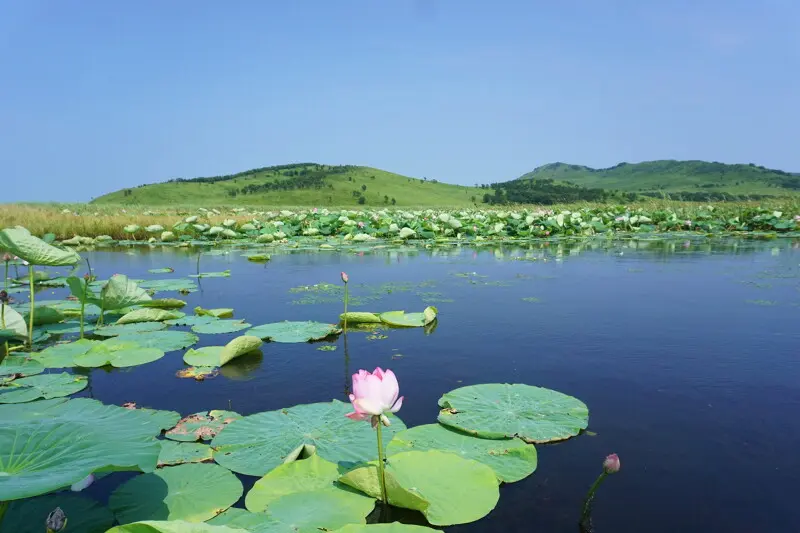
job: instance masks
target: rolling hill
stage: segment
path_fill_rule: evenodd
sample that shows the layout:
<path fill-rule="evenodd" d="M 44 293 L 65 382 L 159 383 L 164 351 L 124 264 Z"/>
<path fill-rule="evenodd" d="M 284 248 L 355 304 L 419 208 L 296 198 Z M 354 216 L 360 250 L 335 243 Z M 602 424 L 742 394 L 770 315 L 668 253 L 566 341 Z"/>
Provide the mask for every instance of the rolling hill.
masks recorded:
<path fill-rule="evenodd" d="M 369 167 L 348 165 L 336 166 L 311 163 L 301 163 L 260 168 L 230 175 L 175 180 L 119 190 L 93 199 L 91 203 L 101 204 L 156 205 L 214 205 L 223 204 L 291 206 L 404 206 L 467 206 L 479 201 L 486 189 L 441 183 L 434 180 L 413 178 Z"/>
<path fill-rule="evenodd" d="M 639 163 L 621 163 L 610 168 L 598 169 L 558 162 L 539 167 L 522 176 L 517 180 L 536 180 L 551 179 L 559 181 L 568 181 L 579 186 L 640 193 L 661 191 L 666 192 L 722 192 L 737 195 L 767 195 L 782 196 L 800 191 L 800 175 L 749 164 L 730 164 L 700 161 L 659 160 Z"/>

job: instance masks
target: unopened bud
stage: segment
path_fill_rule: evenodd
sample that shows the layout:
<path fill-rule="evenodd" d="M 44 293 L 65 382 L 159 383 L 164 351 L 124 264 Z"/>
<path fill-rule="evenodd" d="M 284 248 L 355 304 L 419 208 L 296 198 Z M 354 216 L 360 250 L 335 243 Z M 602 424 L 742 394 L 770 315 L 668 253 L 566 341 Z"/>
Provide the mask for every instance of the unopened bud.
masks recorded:
<path fill-rule="evenodd" d="M 4 304 L 8 304 L 10 300 L 8 293 L 4 290 L 0 290 L 0 301 Z"/>
<path fill-rule="evenodd" d="M 387 416 L 383 414 L 380 417 L 381 422 L 384 426 L 388 427 L 392 424 L 391 423 Z"/>
<path fill-rule="evenodd" d="M 620 469 L 620 460 L 617 454 L 609 454 L 605 459 L 603 463 L 603 468 L 606 474 L 610 474 L 617 473 Z"/>
<path fill-rule="evenodd" d="M 90 274 L 86 273 L 85 275 L 84 273 L 83 279 L 88 282 L 91 278 Z"/>
<path fill-rule="evenodd" d="M 61 531 L 66 527 L 67 519 L 66 515 L 60 507 L 58 507 L 50 513 L 47 518 L 46 523 L 46 528 L 48 533 L 52 532 L 57 533 Z"/>
<path fill-rule="evenodd" d="M 2 260 L 4 262 L 8 262 L 12 261 L 13 257 L 11 254 L 7 253 L 5 253 L 4 255 L 3 253 Z"/>
<path fill-rule="evenodd" d="M 345 272 L 341 272 L 341 278 L 344 283 L 348 283 L 349 279 L 349 277 Z"/>

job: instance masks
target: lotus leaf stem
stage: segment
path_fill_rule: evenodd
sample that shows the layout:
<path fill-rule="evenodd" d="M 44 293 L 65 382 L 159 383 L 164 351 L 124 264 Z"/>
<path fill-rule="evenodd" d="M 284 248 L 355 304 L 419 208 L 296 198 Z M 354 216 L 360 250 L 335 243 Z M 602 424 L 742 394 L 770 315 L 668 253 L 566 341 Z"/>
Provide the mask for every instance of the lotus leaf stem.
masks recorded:
<path fill-rule="evenodd" d="M 378 461 L 379 479 L 381 490 L 381 497 L 383 502 L 388 505 L 388 501 L 385 478 L 385 472 L 384 457 L 382 441 L 382 423 L 379 418 L 377 421 L 376 429 L 378 452 Z"/>
<path fill-rule="evenodd" d="M 84 279 L 84 287 L 83 294 L 81 299 L 80 318 L 80 339 L 84 339 L 84 327 L 85 307 L 89 284 L 89 279 Z M 88 264 L 88 258 L 87 261 Z"/>
<path fill-rule="evenodd" d="M 33 335 L 33 331 L 35 307 L 34 301 L 35 297 L 34 282 L 34 265 L 30 263 L 29 268 L 30 301 L 29 308 L 29 325 L 28 346 L 30 351 L 33 351 L 32 341 Z"/>
<path fill-rule="evenodd" d="M 0 329 L 6 329 L 5 314 L 5 301 L 0 302 Z M 9 354 L 9 348 L 8 341 L 5 341 L 4 346 L 5 350 L 3 356 L 4 357 L 0 357 L 0 364 L 5 356 Z"/>
<path fill-rule="evenodd" d="M 579 524 L 581 533 L 591 533 L 593 530 L 591 518 L 592 504 L 597 490 L 608 475 L 604 470 L 591 486 L 584 500 L 581 518 Z"/>
<path fill-rule="evenodd" d="M 346 334 L 347 328 L 347 315 L 349 295 L 348 288 L 348 284 L 349 283 L 345 282 L 344 287 L 344 331 Z"/>

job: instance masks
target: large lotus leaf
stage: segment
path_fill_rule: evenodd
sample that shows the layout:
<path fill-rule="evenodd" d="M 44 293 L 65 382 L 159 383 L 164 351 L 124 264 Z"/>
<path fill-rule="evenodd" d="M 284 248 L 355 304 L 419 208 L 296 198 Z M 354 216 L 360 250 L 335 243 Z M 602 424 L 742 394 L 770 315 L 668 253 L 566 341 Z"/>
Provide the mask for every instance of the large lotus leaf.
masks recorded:
<path fill-rule="evenodd" d="M 391 456 L 387 462 L 385 472 L 387 495 L 390 503 L 395 506 L 417 510 L 423 513 L 432 525 L 449 525 L 473 522 L 487 515 L 496 505 L 499 499 L 499 483 L 493 470 L 484 464 L 476 461 L 465 459 L 453 453 L 432 450 L 404 452 Z M 377 465 L 373 463 L 351 470 L 339 480 L 375 498 L 380 496 Z"/>
<path fill-rule="evenodd" d="M 562 440 L 576 435 L 588 426 L 588 407 L 578 399 L 553 390 L 522 384 L 482 384 L 458 388 L 443 395 L 438 402 L 442 409 L 438 417 L 440 423 L 480 437 L 493 439 L 518 437 L 530 443 L 541 443 Z"/>
<path fill-rule="evenodd" d="M 230 277 L 230 270 L 226 270 L 219 272 L 211 272 L 189 275 L 189 277 L 196 278 L 213 278 L 226 277 Z"/>
<path fill-rule="evenodd" d="M 83 390 L 87 385 L 88 379 L 84 376 L 62 373 L 58 374 L 41 374 L 17 379 L 0 386 L 0 403 L 4 404 L 29 402 L 39 399 L 49 399 L 67 396 Z"/>
<path fill-rule="evenodd" d="M 22 315 L 13 308 L 7 305 L 2 306 L 4 326 L 2 322 L 0 322 L 0 330 L 12 331 L 12 337 L 23 339 L 27 338 L 28 331 L 26 322 Z"/>
<path fill-rule="evenodd" d="M 34 328 L 34 333 L 38 330 L 54 335 L 62 335 L 76 333 L 80 333 L 80 322 L 76 320 L 67 321 L 55 324 L 49 324 Z M 91 332 L 94 328 L 92 324 L 84 323 L 84 333 Z"/>
<path fill-rule="evenodd" d="M 226 308 L 204 309 L 198 306 L 194 308 L 195 315 L 202 316 L 208 315 L 217 318 L 231 318 L 233 315 L 234 309 L 230 308 Z"/>
<path fill-rule="evenodd" d="M 78 302 L 99 304 L 99 296 L 92 290 L 91 286 L 87 287 L 86 285 L 86 281 L 76 276 L 71 276 L 66 279 L 66 281 L 72 295 L 80 301 Z"/>
<path fill-rule="evenodd" d="M 280 465 L 258 480 L 246 495 L 245 504 L 248 510 L 255 513 L 267 511 L 270 504 L 280 497 L 298 492 L 310 491 L 333 487 L 340 475 L 337 465 L 325 460 L 315 454 L 305 459 L 291 462 Z"/>
<path fill-rule="evenodd" d="M 203 324 L 197 324 L 192 327 L 193 332 L 201 334 L 220 334 L 237 332 L 252 326 L 252 325 L 241 320 L 231 319 L 219 319 Z"/>
<path fill-rule="evenodd" d="M 416 525 L 404 524 L 397 521 L 392 523 L 359 525 L 353 524 L 347 525 L 337 530 L 333 533 L 418 533 L 435 532 L 440 531 L 434 529 Z"/>
<path fill-rule="evenodd" d="M 110 278 L 101 291 L 102 308 L 106 310 L 111 310 L 123 308 L 138 304 L 152 299 L 146 291 L 126 276 L 121 274 L 115 274 Z"/>
<path fill-rule="evenodd" d="M 220 346 L 206 346 L 195 349 L 190 349 L 184 354 L 183 359 L 185 363 L 191 365 L 199 367 L 217 367 L 221 366 L 220 360 L 220 356 L 224 347 Z"/>
<path fill-rule="evenodd" d="M 346 320 L 348 324 L 371 323 L 381 323 L 381 319 L 380 314 L 369 312 L 349 312 L 340 314 L 340 319 L 343 323 Z"/>
<path fill-rule="evenodd" d="M 86 353 L 93 347 L 101 343 L 98 341 L 86 339 L 82 339 L 70 343 L 58 344 L 49 347 L 38 353 L 32 354 L 32 358 L 41 364 L 46 368 L 63 368 L 76 366 L 74 362 L 75 357 Z"/>
<path fill-rule="evenodd" d="M 155 292 L 168 292 L 172 291 L 185 292 L 193 292 L 198 289 L 197 284 L 191 280 L 183 278 L 177 278 L 175 279 L 149 280 L 139 282 L 139 286 L 144 289 L 151 290 Z"/>
<path fill-rule="evenodd" d="M 273 323 L 257 326 L 248 330 L 246 334 L 256 336 L 266 340 L 270 340 L 276 342 L 289 343 L 308 342 L 314 340 L 319 340 L 342 331 L 335 325 L 310 321 L 285 321 L 283 322 Z"/>
<path fill-rule="evenodd" d="M 160 322 L 135 322 L 137 323 L 121 324 L 117 324 L 106 326 L 96 328 L 92 333 L 98 336 L 111 337 L 126 334 L 133 334 L 153 332 L 165 329 L 167 328 L 167 324 Z"/>
<path fill-rule="evenodd" d="M 104 533 L 114 522 L 114 516 L 108 508 L 101 505 L 96 501 L 76 494 L 63 493 L 24 500 L 18 500 L 11 503 L 2 522 L 2 531 L 12 533 L 43 533 L 46 529 L 44 525 L 48 516 L 56 507 L 60 507 L 68 518 L 66 526 L 60 533 Z"/>
<path fill-rule="evenodd" d="M 173 521 L 144 521 L 117 526 L 107 531 L 107 533 L 242 533 L 241 529 L 222 526 L 217 526 L 204 523 L 194 523 L 178 520 Z"/>
<path fill-rule="evenodd" d="M 404 327 L 423 327 L 431 323 L 436 319 L 438 312 L 435 306 L 429 306 L 421 313 L 406 313 L 403 311 L 393 311 L 380 314 L 381 321 L 391 326 Z"/>
<path fill-rule="evenodd" d="M 229 424 L 234 421 L 241 418 L 240 414 L 231 411 L 219 410 L 214 410 L 207 412 L 201 412 L 193 414 L 183 418 L 172 428 L 167 431 L 164 436 L 168 439 L 185 442 L 191 442 L 201 440 L 211 440 Z"/>
<path fill-rule="evenodd" d="M 189 332 L 179 331 L 155 331 L 146 333 L 124 333 L 118 336 L 118 339 L 137 342 L 141 347 L 154 348 L 167 352 L 183 349 L 196 343 L 199 339 L 197 336 Z"/>
<path fill-rule="evenodd" d="M 158 460 L 158 467 L 170 466 L 187 463 L 206 462 L 212 461 L 212 451 L 210 445 L 192 442 L 178 442 L 170 440 L 160 440 L 161 450 Z"/>
<path fill-rule="evenodd" d="M 411 428 L 396 434 L 387 447 L 387 455 L 414 450 L 418 451 L 437 450 L 455 453 L 466 459 L 471 459 L 485 464 L 494 470 L 499 480 L 508 483 L 518 481 L 533 473 L 537 466 L 537 453 L 535 447 L 518 438 L 510 439 L 483 439 L 465 434 L 438 424 L 428 424 Z"/>
<path fill-rule="evenodd" d="M 62 399 L 46 400 L 20 405 L 0 405 L 0 502 L 36 496 L 71 485 L 102 469 L 124 469 L 137 468 L 144 471 L 153 471 L 161 448 L 153 437 L 166 427 L 170 427 L 178 417 L 177 413 L 139 409 L 134 410 L 108 405 L 86 398 L 68 400 Z"/>
<path fill-rule="evenodd" d="M 7 228 L 0 231 L 0 250 L 4 250 L 34 265 L 55 266 L 63 266 L 74 265 L 80 261 L 80 256 L 74 251 L 55 247 L 34 236 L 25 227 L 17 226 L 13 228 Z"/>
<path fill-rule="evenodd" d="M 116 324 L 120 325 L 145 322 L 159 322 L 177 319 L 184 315 L 184 313 L 154 308 L 143 308 L 134 310 L 127 313 L 117 320 Z"/>
<path fill-rule="evenodd" d="M 252 533 L 281 533 L 282 524 L 272 519 L 265 513 L 253 513 L 240 508 L 232 507 L 222 513 L 211 519 L 207 523 L 212 525 L 225 526 L 233 528 L 240 528 L 245 531 Z"/>
<path fill-rule="evenodd" d="M 165 321 L 165 325 L 166 324 L 173 326 L 193 326 L 203 324 L 207 324 L 218 319 L 211 316 L 206 316 L 186 315 L 186 316 L 172 320 Z"/>
<path fill-rule="evenodd" d="M 75 366 L 94 368 L 110 365 L 119 368 L 135 366 L 152 362 L 161 358 L 165 355 L 164 351 L 154 348 L 145 348 L 133 341 L 123 340 L 116 338 L 110 338 L 94 346 L 85 353 L 74 357 Z"/>
<path fill-rule="evenodd" d="M 0 385 L 18 378 L 30 376 L 43 373 L 45 368 L 40 362 L 27 356 L 6 356 L 0 363 Z"/>
<path fill-rule="evenodd" d="M 47 306 L 36 306 L 34 316 L 34 326 L 46 325 L 59 323 L 66 318 L 65 314 L 59 309 Z M 26 322 L 30 323 L 29 320 L 29 313 L 25 313 L 24 317 Z"/>
<path fill-rule="evenodd" d="M 178 520 L 173 521 L 142 521 L 134 523 L 117 526 L 107 531 L 107 533 L 242 533 L 242 529 L 222 526 L 217 526 L 204 523 L 194 523 Z"/>
<path fill-rule="evenodd" d="M 344 416 L 353 410 L 350 404 L 335 400 L 329 403 L 304 404 L 284 409 L 259 413 L 241 418 L 233 422 L 212 441 L 215 461 L 231 470 L 247 475 L 262 476 L 280 464 L 293 461 L 305 453 L 315 452 L 323 459 L 348 466 L 367 461 L 377 459 L 375 430 L 366 422 L 354 421 Z M 406 428 L 398 417 L 392 417 L 392 425 L 383 431 L 384 447 L 391 439 L 392 435 Z"/>
<path fill-rule="evenodd" d="M 139 304 L 144 307 L 152 308 L 169 309 L 178 309 L 184 307 L 187 303 L 183 300 L 172 298 L 164 298 L 160 299 L 154 299 L 150 301 Z"/>
<path fill-rule="evenodd" d="M 144 520 L 184 520 L 192 522 L 200 522 L 210 519 L 234 504 L 243 494 L 242 482 L 231 472 L 220 466 L 213 464 L 196 463 L 176 466 L 137 476 L 124 483 L 111 493 L 108 504 L 121 524 Z"/>

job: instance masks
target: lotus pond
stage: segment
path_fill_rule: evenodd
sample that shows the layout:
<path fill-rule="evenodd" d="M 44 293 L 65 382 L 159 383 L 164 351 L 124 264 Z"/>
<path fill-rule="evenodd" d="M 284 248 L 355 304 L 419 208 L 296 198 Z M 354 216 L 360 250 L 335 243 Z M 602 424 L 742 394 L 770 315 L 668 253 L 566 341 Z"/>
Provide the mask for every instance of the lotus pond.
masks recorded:
<path fill-rule="evenodd" d="M 281 244 L 198 242 L 55 247 L 17 230 L 3 230 L 0 247 L 19 257 L 10 261 L 0 340 L 10 352 L 0 365 L 0 532 L 43 532 L 60 520 L 50 512 L 63 509 L 67 532 L 402 532 L 577 531 L 587 491 L 613 451 L 625 465 L 598 490 L 583 531 L 795 531 L 800 525 L 797 496 L 800 393 L 800 241 L 795 237 L 760 240 L 702 236 L 695 233 L 539 240 L 530 242 L 347 242 L 328 247 L 302 240 Z M 353 374 L 378 367 L 394 371 L 403 407 L 380 423 L 386 497 L 380 479 L 376 430 L 368 421 L 350 420 Z"/>

